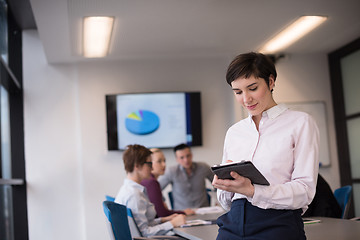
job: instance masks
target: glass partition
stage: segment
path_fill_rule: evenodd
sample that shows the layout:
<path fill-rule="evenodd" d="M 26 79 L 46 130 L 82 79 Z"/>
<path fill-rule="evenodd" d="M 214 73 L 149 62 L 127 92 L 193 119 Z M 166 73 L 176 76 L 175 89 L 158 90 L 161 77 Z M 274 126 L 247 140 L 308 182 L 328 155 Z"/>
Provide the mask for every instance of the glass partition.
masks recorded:
<path fill-rule="evenodd" d="M 343 83 L 344 91 L 344 95 L 346 115 L 350 115 L 355 114 L 360 112 L 360 93 L 359 95 L 360 83 L 359 79 L 360 73 L 360 50 L 359 50 L 341 59 L 341 67 Z"/>
<path fill-rule="evenodd" d="M 11 153 L 10 128 L 10 124 L 9 101 L 9 96 L 7 90 L 2 86 L 1 85 L 0 90 L 1 106 L 0 104 L 1 128 L 1 168 L 2 172 L 1 175 L 3 179 L 8 179 L 12 178 L 11 173 Z"/>
<path fill-rule="evenodd" d="M 359 179 L 360 179 L 360 150 L 359 146 L 360 138 L 360 118 L 356 118 L 347 121 L 348 138 L 349 146 L 350 157 L 351 169 L 351 174 L 352 178 Z"/>
<path fill-rule="evenodd" d="M 7 5 L 5 1 L 6 0 L 0 0 L 0 44 L 0 51 L 1 57 L 4 62 L 8 64 L 8 30 L 7 25 L 8 27 L 7 20 Z"/>
<path fill-rule="evenodd" d="M 354 183 L 353 186 L 353 198 L 351 204 L 354 204 L 355 212 L 355 216 L 360 216 L 360 183 Z"/>
<path fill-rule="evenodd" d="M 14 228 L 13 221 L 12 190 L 12 186 L 8 185 L 0 185 L 0 210 L 1 208 L 0 215 L 0 239 L 9 240 L 13 240 L 14 238 Z"/>

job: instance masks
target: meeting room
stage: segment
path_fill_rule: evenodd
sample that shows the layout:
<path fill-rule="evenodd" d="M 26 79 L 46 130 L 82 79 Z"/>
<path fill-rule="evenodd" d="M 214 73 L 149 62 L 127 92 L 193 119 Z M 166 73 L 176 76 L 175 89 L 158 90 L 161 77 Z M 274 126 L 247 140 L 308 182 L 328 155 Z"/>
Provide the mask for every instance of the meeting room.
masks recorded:
<path fill-rule="evenodd" d="M 139 238 L 186 239 L 278 239 L 279 235 L 287 239 L 360 239 L 360 94 L 360 2 L 356 0 L 251 1 L 185 0 L 77 0 L 59 1 L 37 0 L 0 0 L 0 84 L 1 111 L 0 180 L 0 240 L 58 240 L 62 239 L 91 240 L 105 239 L 128 240 Z M 268 232 L 253 226 L 254 219 Z"/>

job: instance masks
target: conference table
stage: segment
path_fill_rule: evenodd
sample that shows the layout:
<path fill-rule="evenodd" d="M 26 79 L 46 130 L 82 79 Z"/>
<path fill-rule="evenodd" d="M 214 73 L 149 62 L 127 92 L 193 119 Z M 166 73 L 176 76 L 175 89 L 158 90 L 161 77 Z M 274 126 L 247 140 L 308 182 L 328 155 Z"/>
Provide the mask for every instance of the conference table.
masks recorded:
<path fill-rule="evenodd" d="M 315 217 L 315 219 L 319 219 L 320 223 L 305 224 L 305 232 L 308 240 L 353 240 L 360 239 L 360 221 L 356 221 L 343 219 L 320 217 Z M 215 223 L 210 225 L 206 225 L 187 227 L 183 227 L 175 228 L 174 231 L 177 234 L 187 239 L 194 240 L 215 240 L 217 236 L 218 231 L 218 227 Z M 205 214 L 201 215 L 197 214 L 192 216 L 188 216 L 187 220 L 201 219 L 204 220 L 214 220 L 223 213 L 213 213 L 211 214 Z"/>

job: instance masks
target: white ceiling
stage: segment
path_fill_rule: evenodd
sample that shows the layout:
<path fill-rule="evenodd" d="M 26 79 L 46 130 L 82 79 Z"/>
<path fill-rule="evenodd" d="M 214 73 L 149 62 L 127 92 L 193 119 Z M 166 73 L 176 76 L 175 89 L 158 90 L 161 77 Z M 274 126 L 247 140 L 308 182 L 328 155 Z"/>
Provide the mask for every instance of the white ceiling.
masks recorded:
<path fill-rule="evenodd" d="M 241 52 L 255 51 L 268 39 L 297 17 L 303 15 L 326 15 L 330 19 L 317 29 L 287 49 L 285 53 L 308 53 L 319 52 L 328 53 L 360 37 L 360 0 L 214 0 L 30 0 L 40 37 L 49 63 L 57 63 L 87 61 L 103 61 L 104 59 L 92 60 L 86 59 L 81 56 L 81 44 L 82 20 L 83 16 L 100 15 L 115 16 L 116 20 L 109 55 L 104 60 L 125 59 L 142 59 L 233 56 Z"/>

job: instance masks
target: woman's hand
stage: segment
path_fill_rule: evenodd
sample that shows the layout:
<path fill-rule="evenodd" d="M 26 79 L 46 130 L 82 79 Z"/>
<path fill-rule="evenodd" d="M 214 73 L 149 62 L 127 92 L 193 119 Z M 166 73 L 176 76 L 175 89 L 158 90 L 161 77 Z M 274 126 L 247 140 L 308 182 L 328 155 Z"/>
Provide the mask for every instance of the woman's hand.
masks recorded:
<path fill-rule="evenodd" d="M 194 215 L 195 213 L 195 211 L 189 208 L 185 209 L 182 211 L 187 215 Z"/>
<path fill-rule="evenodd" d="M 224 179 L 220 179 L 215 175 L 213 180 L 212 185 L 216 188 L 230 192 L 243 194 L 244 195 L 248 197 L 253 197 L 254 193 L 254 187 L 251 182 L 250 179 L 241 176 L 237 173 L 233 171 L 229 174 L 234 178 L 234 180 Z"/>
<path fill-rule="evenodd" d="M 181 215 L 183 214 L 173 213 L 175 214 L 168 215 L 170 216 L 162 217 L 161 220 L 162 224 L 164 222 L 170 221 L 176 217 L 176 216 Z"/>
<path fill-rule="evenodd" d="M 173 226 L 174 227 L 178 227 L 184 224 L 185 224 L 186 220 L 185 219 L 185 215 L 182 214 L 178 214 L 170 221 Z M 172 216 L 171 214 L 170 216 Z"/>

